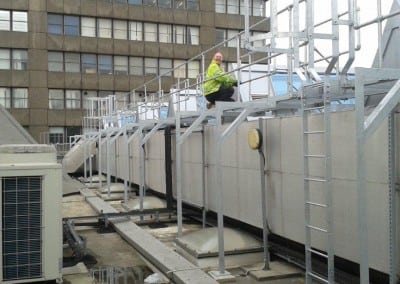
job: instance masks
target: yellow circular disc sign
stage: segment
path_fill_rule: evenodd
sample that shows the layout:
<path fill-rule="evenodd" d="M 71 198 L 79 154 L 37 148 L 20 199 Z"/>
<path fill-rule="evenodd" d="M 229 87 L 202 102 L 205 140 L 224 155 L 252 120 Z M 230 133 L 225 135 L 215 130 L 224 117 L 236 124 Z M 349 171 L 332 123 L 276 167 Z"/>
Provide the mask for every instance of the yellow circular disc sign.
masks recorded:
<path fill-rule="evenodd" d="M 260 148 L 262 143 L 262 137 L 260 132 L 259 129 L 250 129 L 248 133 L 248 144 L 251 149 L 256 150 Z"/>

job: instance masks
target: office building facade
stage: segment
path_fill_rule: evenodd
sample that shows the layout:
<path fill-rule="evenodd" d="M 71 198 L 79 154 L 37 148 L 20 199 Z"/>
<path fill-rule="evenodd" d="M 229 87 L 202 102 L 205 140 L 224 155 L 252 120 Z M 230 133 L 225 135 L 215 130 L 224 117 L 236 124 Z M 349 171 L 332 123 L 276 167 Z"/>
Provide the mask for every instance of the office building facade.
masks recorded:
<path fill-rule="evenodd" d="M 244 29 L 244 0 L 72 0 L 1 0 L 0 5 L 0 102 L 31 134 L 39 142 L 45 142 L 42 137 L 58 138 L 81 133 L 82 118 L 86 113 L 89 97 L 103 97 L 111 94 L 116 95 L 118 100 L 125 102 L 132 100 L 131 91 L 157 75 L 166 73 L 162 88 L 166 91 L 180 77 L 196 78 L 201 69 L 201 62 L 195 60 L 170 73 L 168 71 L 240 31 Z M 249 0 L 250 6 L 251 24 L 265 19 L 264 0 Z M 223 48 L 227 62 L 236 60 L 236 50 L 227 43 Z M 259 30 L 267 29 L 265 24 Z M 134 96 L 141 96 L 140 91 Z"/>

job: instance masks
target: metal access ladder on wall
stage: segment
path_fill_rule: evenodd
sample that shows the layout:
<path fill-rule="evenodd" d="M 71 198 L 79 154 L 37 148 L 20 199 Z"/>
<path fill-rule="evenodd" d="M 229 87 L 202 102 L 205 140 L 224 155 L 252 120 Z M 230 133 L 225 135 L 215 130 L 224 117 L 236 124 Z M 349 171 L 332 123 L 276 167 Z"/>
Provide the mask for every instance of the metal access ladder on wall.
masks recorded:
<path fill-rule="evenodd" d="M 305 245 L 306 279 L 306 283 L 320 282 L 325 283 L 334 283 L 334 253 L 333 230 L 332 190 L 331 179 L 332 174 L 331 161 L 331 130 L 330 107 L 331 103 L 329 93 L 329 84 L 321 81 L 305 87 L 302 98 L 302 118 L 303 140 L 304 182 L 305 218 L 305 230 L 306 234 Z M 323 87 L 323 103 L 315 103 L 315 100 L 307 97 L 307 91 L 311 88 L 320 88 Z M 327 271 L 319 269 L 312 263 L 319 259 L 327 263 Z M 319 113 L 323 116 L 323 120 L 320 126 L 315 126 L 317 121 L 310 122 L 314 114 Z M 321 244 L 321 239 L 326 251 L 320 250 L 316 247 L 317 243 Z"/>

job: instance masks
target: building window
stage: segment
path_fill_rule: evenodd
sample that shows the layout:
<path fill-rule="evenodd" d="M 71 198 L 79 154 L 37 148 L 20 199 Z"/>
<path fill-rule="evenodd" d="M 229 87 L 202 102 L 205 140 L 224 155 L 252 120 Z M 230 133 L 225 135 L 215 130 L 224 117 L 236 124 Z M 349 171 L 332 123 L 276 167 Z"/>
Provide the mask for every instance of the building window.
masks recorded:
<path fill-rule="evenodd" d="M 135 75 L 142 76 L 143 74 L 143 58 L 139 57 L 130 57 L 129 60 L 129 65 L 130 75 Z"/>
<path fill-rule="evenodd" d="M 69 53 L 67 52 L 64 54 L 65 58 L 65 72 L 80 72 L 80 54 L 78 53 Z"/>
<path fill-rule="evenodd" d="M 195 11 L 199 11 L 199 1 L 201 0 L 187 0 L 187 9 L 190 10 Z"/>
<path fill-rule="evenodd" d="M 114 74 L 117 75 L 128 75 L 128 57 L 126 56 L 114 56 Z"/>
<path fill-rule="evenodd" d="M 98 37 L 103 38 L 111 38 L 112 36 L 112 24 L 111 19 L 98 19 Z"/>
<path fill-rule="evenodd" d="M 101 74 L 112 74 L 112 56 L 110 55 L 99 55 L 98 58 L 98 72 Z"/>
<path fill-rule="evenodd" d="M 13 70 L 27 70 L 28 58 L 27 50 L 21 50 L 16 49 L 12 50 L 12 64 Z"/>
<path fill-rule="evenodd" d="M 122 92 L 115 92 L 114 94 L 116 97 L 117 108 L 120 109 L 127 109 L 130 101 L 129 102 L 130 97 L 130 93 Z"/>
<path fill-rule="evenodd" d="M 64 94 L 63 90 L 55 89 L 49 89 L 49 109 L 64 109 Z"/>
<path fill-rule="evenodd" d="M 11 89 L 7 88 L 0 87 L 0 105 L 1 105 L 6 108 L 9 109 L 11 108 L 11 97 L 10 90 Z"/>
<path fill-rule="evenodd" d="M 12 102 L 13 108 L 28 108 L 28 89 L 26 88 L 15 88 L 13 89 L 12 90 Z"/>
<path fill-rule="evenodd" d="M 141 41 L 143 38 L 143 27 L 141 22 L 131 21 L 129 23 L 129 30 L 130 40 L 136 40 Z"/>
<path fill-rule="evenodd" d="M 92 17 L 81 17 L 81 34 L 82 36 L 91 37 L 96 37 L 96 19 Z"/>
<path fill-rule="evenodd" d="M 62 15 L 50 14 L 48 14 L 48 33 L 53 34 L 62 34 L 63 32 L 63 19 Z"/>
<path fill-rule="evenodd" d="M 63 70 L 63 53 L 61 52 L 48 52 L 48 70 L 51 71 L 58 72 L 62 72 Z"/>
<path fill-rule="evenodd" d="M 97 106 L 94 102 L 93 104 L 93 100 L 89 98 L 96 98 L 97 96 L 97 91 L 86 90 L 84 91 L 83 92 L 83 108 L 86 109 L 97 109 Z"/>
<path fill-rule="evenodd" d="M 144 39 L 145 41 L 156 42 L 157 40 L 157 24 L 149 23 L 145 23 L 144 26 Z"/>
<path fill-rule="evenodd" d="M 10 50 L 8 49 L 0 49 L 0 69 L 3 70 L 10 70 Z"/>
<path fill-rule="evenodd" d="M 171 0 L 159 0 L 158 5 L 159 7 L 164 8 L 171 8 Z"/>
<path fill-rule="evenodd" d="M 172 29 L 171 25 L 164 24 L 160 24 L 159 27 L 159 42 L 166 43 L 171 43 L 172 41 Z"/>
<path fill-rule="evenodd" d="M 237 30 L 227 30 L 227 39 L 232 39 L 230 40 L 226 43 L 228 47 L 236 47 L 237 45 L 237 39 L 234 37 L 237 36 L 238 32 Z"/>
<path fill-rule="evenodd" d="M 174 25 L 174 43 L 180 44 L 184 44 L 185 42 L 185 26 L 176 25 L 175 27 Z"/>
<path fill-rule="evenodd" d="M 216 13 L 225 13 L 226 11 L 226 9 L 225 0 L 216 0 L 215 5 L 216 5 L 215 7 Z"/>
<path fill-rule="evenodd" d="M 81 71 L 82 69 L 82 73 L 96 73 L 97 71 L 97 62 L 96 55 L 92 54 L 82 54 L 81 58 L 82 66 Z"/>
<path fill-rule="evenodd" d="M 49 144 L 56 144 L 61 143 L 59 144 L 65 143 L 64 138 L 64 128 L 62 127 L 49 127 L 49 132 L 48 141 L 45 141 Z"/>
<path fill-rule="evenodd" d="M 17 49 L 0 49 L 0 70 L 27 70 L 28 59 L 28 55 L 27 50 Z"/>
<path fill-rule="evenodd" d="M 239 14 L 239 0 L 227 0 L 227 13 L 230 14 Z"/>
<path fill-rule="evenodd" d="M 253 16 L 264 16 L 265 14 L 265 1 L 263 0 L 253 0 L 252 11 Z"/>
<path fill-rule="evenodd" d="M 13 31 L 22 32 L 26 32 L 28 31 L 28 27 L 27 12 L 13 11 L 12 16 L 12 29 Z"/>
<path fill-rule="evenodd" d="M 65 97 L 65 101 L 66 109 L 80 109 L 81 105 L 81 94 L 80 90 L 66 90 Z"/>
<path fill-rule="evenodd" d="M 113 23 L 113 37 L 116 39 L 122 39 L 126 40 L 128 35 L 127 25 L 127 21 L 119 20 L 114 20 Z"/>
<path fill-rule="evenodd" d="M 158 67 L 157 64 L 157 59 L 155 58 L 145 58 L 144 63 L 145 71 L 145 75 L 153 75 L 157 74 Z"/>
<path fill-rule="evenodd" d="M 239 14 L 244 15 L 246 10 L 245 1 L 243 0 L 230 0 L 216 0 L 215 5 L 215 9 L 217 13 Z M 249 15 L 256 16 L 263 16 L 265 13 L 265 0 L 249 0 L 249 4 L 248 11 Z"/>
<path fill-rule="evenodd" d="M 10 11 L 2 10 L 0 10 L 0 30 L 6 31 L 10 31 Z"/>
<path fill-rule="evenodd" d="M 192 61 L 188 62 L 188 78 L 193 78 L 193 79 L 197 78 L 197 77 L 200 73 L 200 65 L 199 61 Z"/>
<path fill-rule="evenodd" d="M 64 33 L 65 35 L 74 36 L 79 36 L 79 17 L 75 16 L 66 16 L 68 15 L 64 16 Z"/>
<path fill-rule="evenodd" d="M 159 74 L 163 76 L 172 77 L 172 60 L 170 59 L 160 59 L 159 66 L 159 70 L 160 68 Z"/>
<path fill-rule="evenodd" d="M 0 10 L 0 30 L 9 31 L 22 32 L 26 32 L 28 31 L 28 27 L 27 12 L 20 11 L 16 11 Z"/>
<path fill-rule="evenodd" d="M 221 29 L 216 29 L 216 36 L 215 43 L 218 44 L 222 43 L 225 39 L 225 30 Z"/>
<path fill-rule="evenodd" d="M 130 4 L 141 5 L 142 4 L 142 0 L 128 0 L 129 5 Z"/>
<path fill-rule="evenodd" d="M 174 60 L 174 77 L 177 78 L 186 78 L 186 70 L 185 61 L 183 60 Z"/>
<path fill-rule="evenodd" d="M 188 27 L 187 30 L 188 30 L 187 37 L 187 44 L 194 45 L 199 45 L 199 28 L 197 27 Z"/>
<path fill-rule="evenodd" d="M 28 89 L 26 88 L 16 88 L 12 89 L 8 88 L 0 88 L 0 104 L 6 108 L 28 108 Z"/>
<path fill-rule="evenodd" d="M 185 6 L 185 0 L 173 0 L 174 8 L 177 9 L 183 9 L 187 8 Z"/>
<path fill-rule="evenodd" d="M 155 7 L 157 6 L 157 0 L 143 0 L 143 5 Z"/>

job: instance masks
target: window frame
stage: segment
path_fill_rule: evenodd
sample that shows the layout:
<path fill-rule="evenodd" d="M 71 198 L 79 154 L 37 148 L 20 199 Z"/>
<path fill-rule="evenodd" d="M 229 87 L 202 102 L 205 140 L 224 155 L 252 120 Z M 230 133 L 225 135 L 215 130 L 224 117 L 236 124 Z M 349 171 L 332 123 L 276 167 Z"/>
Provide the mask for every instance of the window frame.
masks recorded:
<path fill-rule="evenodd" d="M 81 56 L 81 73 L 88 74 L 93 74 L 97 73 L 97 58 L 96 54 L 86 53 L 82 53 Z M 93 60 L 94 58 L 94 62 Z"/>
<path fill-rule="evenodd" d="M 48 71 L 51 72 L 64 72 L 64 61 L 63 52 L 55 51 L 48 51 Z M 57 55 L 59 56 L 62 55 L 56 59 L 61 59 L 61 61 L 53 60 L 53 57 L 51 61 L 50 59 L 50 55 Z M 57 66 L 60 68 L 53 68 L 50 66 Z"/>
<path fill-rule="evenodd" d="M 15 32 L 28 32 L 28 13 L 25 11 L 12 11 L 12 25 L 11 30 Z M 18 19 L 17 14 L 20 14 L 20 16 L 25 16 Z"/>
<path fill-rule="evenodd" d="M 25 109 L 29 107 L 29 97 L 28 88 L 12 88 L 12 96 L 11 94 L 12 102 L 12 108 L 15 109 Z M 23 91 L 23 93 L 19 94 L 17 94 L 17 91 Z"/>
<path fill-rule="evenodd" d="M 96 18 L 94 17 L 81 16 L 80 20 L 81 22 L 80 28 L 81 32 L 81 36 L 86 37 L 96 37 L 97 35 L 96 30 L 97 32 L 96 22 Z"/>
<path fill-rule="evenodd" d="M 11 62 L 12 70 L 19 70 L 24 71 L 28 70 L 28 51 L 25 49 L 12 49 L 11 52 Z M 19 52 L 23 55 L 19 58 L 16 58 L 14 54 L 18 52 Z M 18 65 L 21 65 L 21 68 L 17 68 Z"/>
<path fill-rule="evenodd" d="M 63 29 L 64 35 L 69 36 L 80 36 L 80 18 L 79 16 L 69 15 L 64 15 L 63 18 Z M 68 20 L 72 20 L 71 22 Z"/>
<path fill-rule="evenodd" d="M 48 108 L 52 110 L 64 110 L 65 108 L 65 93 L 63 89 L 48 89 L 48 99 L 49 103 Z M 53 96 L 53 95 L 57 95 L 58 96 Z"/>
<path fill-rule="evenodd" d="M 0 9 L 0 30 L 3 31 L 11 31 L 11 11 L 7 10 Z M 4 19 L 1 18 L 1 14 L 4 14 Z M 4 25 L 4 28 L 1 27 Z M 8 13 L 8 17 L 7 19 L 7 15 Z M 2 22 L 3 24 L 3 25 L 1 24 Z"/>
<path fill-rule="evenodd" d="M 7 109 L 11 109 L 11 89 L 6 87 L 0 87 L 0 105 Z"/>

